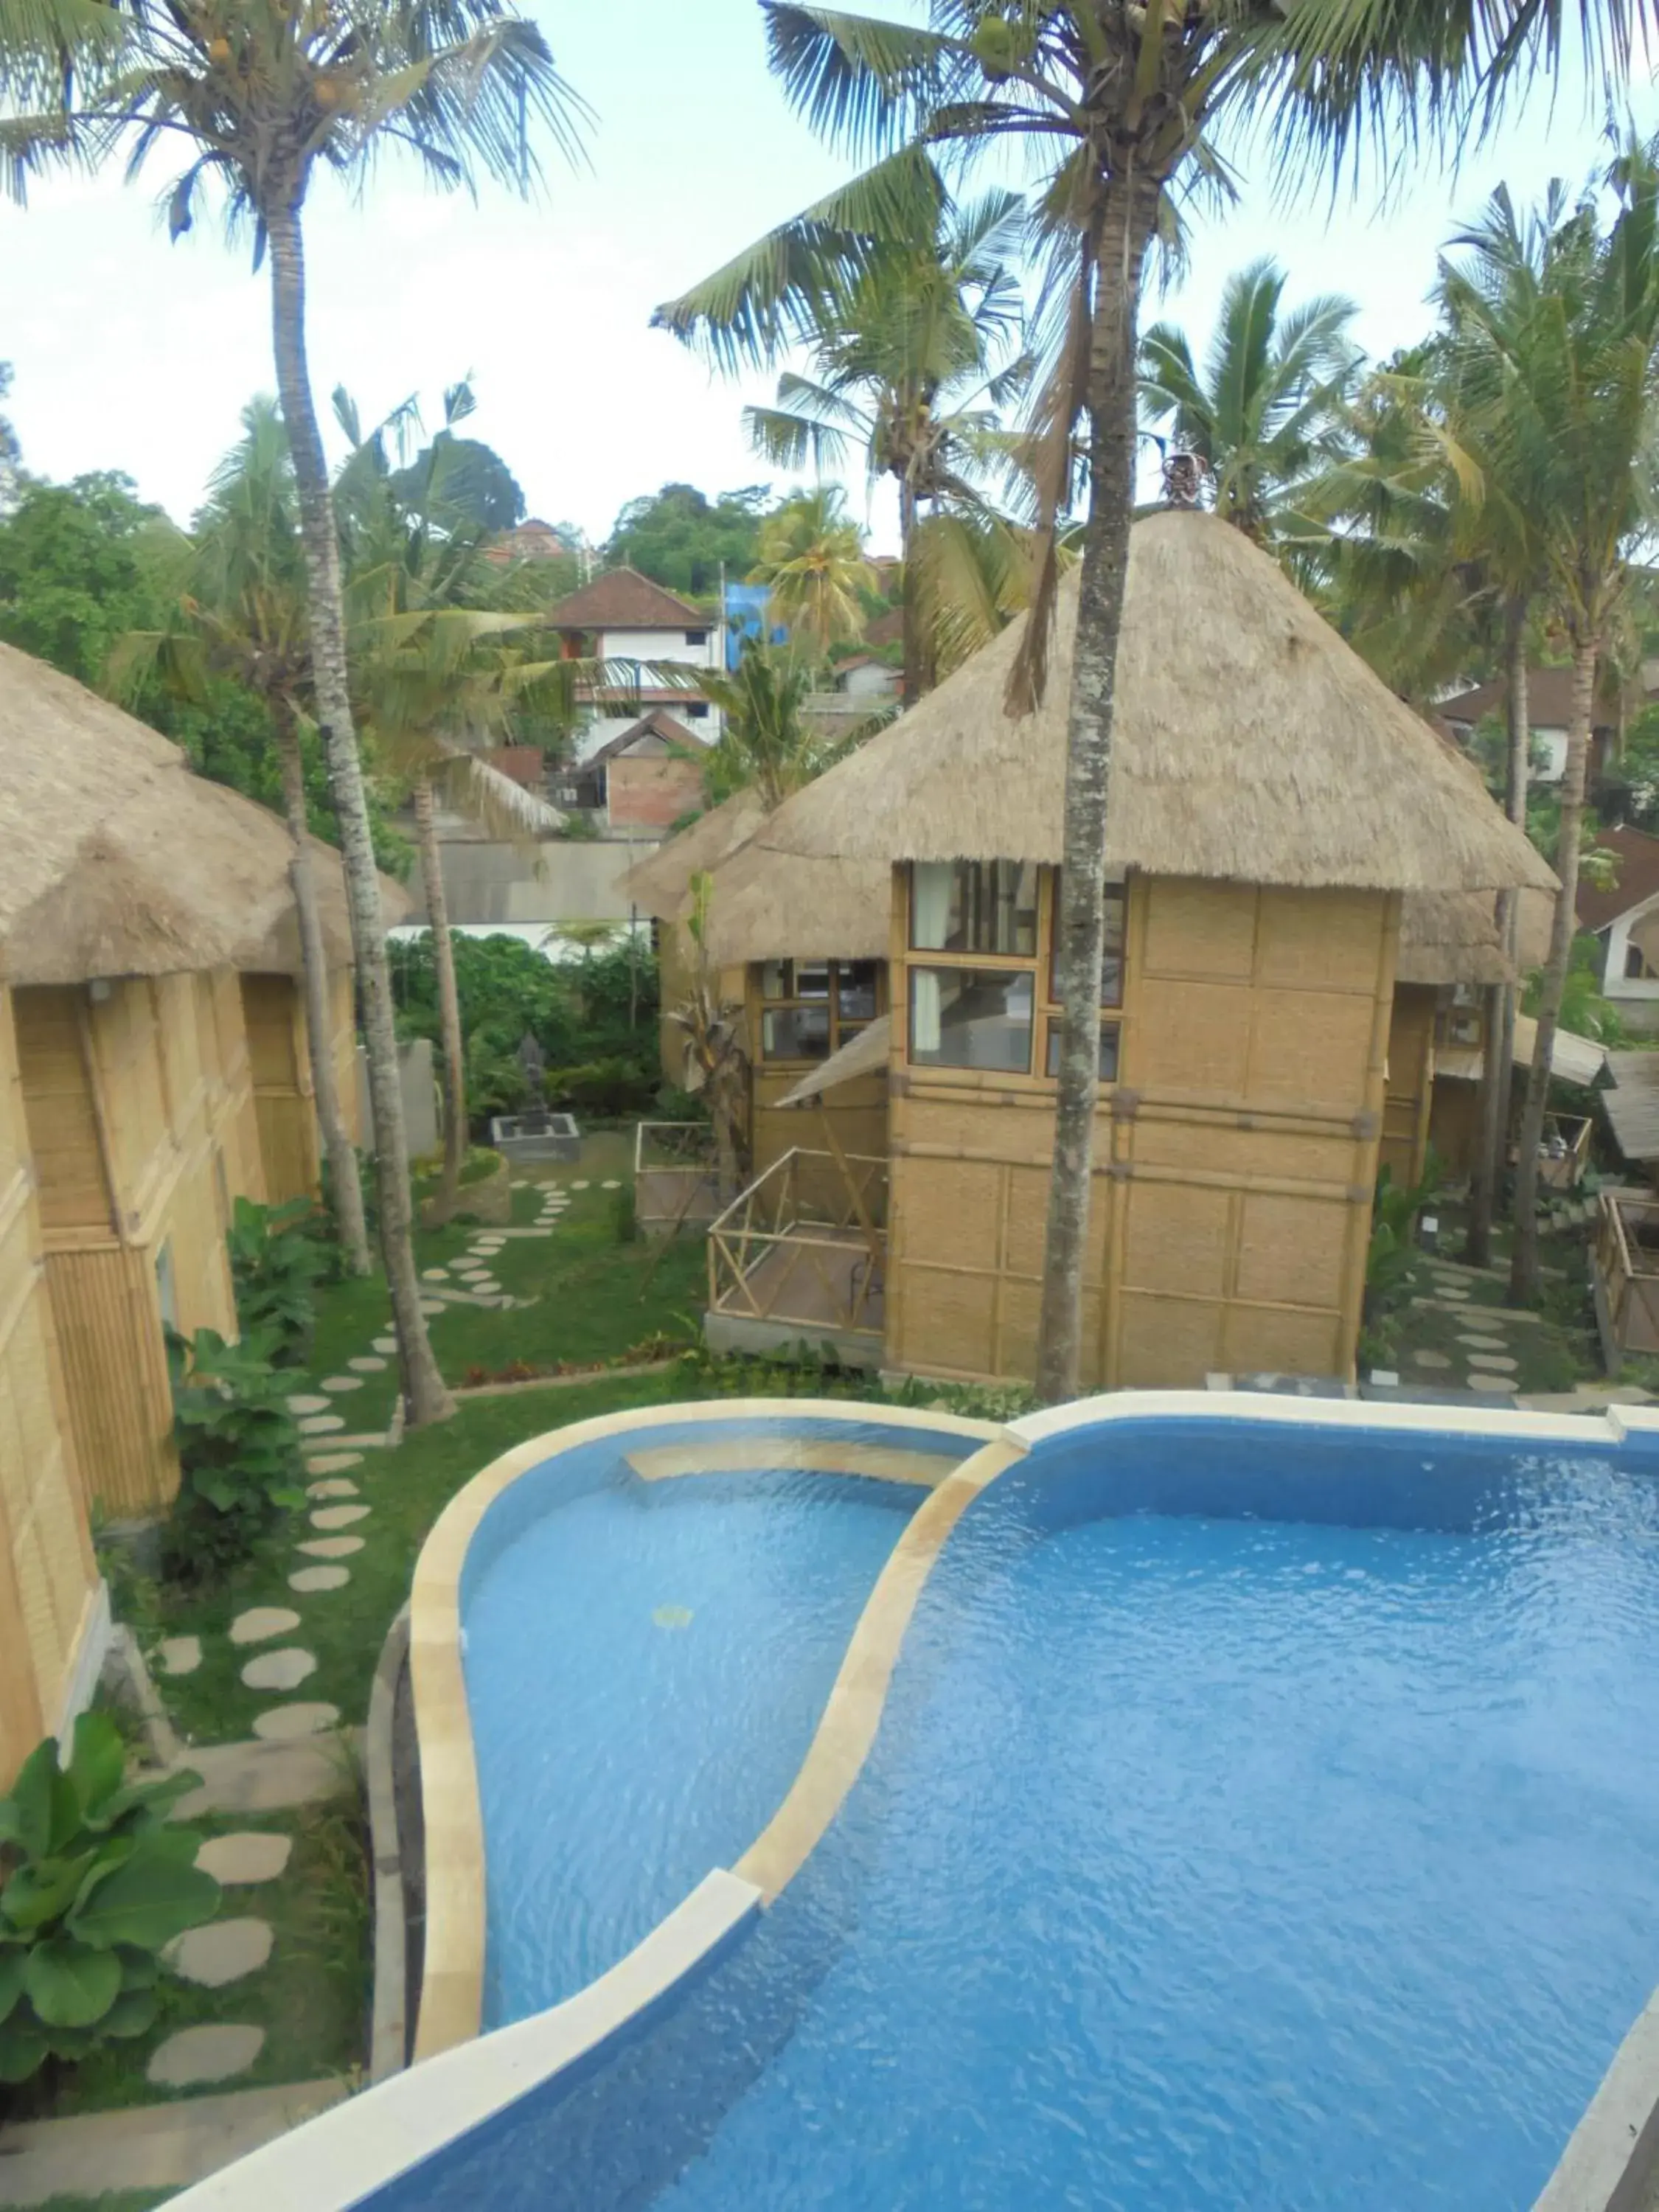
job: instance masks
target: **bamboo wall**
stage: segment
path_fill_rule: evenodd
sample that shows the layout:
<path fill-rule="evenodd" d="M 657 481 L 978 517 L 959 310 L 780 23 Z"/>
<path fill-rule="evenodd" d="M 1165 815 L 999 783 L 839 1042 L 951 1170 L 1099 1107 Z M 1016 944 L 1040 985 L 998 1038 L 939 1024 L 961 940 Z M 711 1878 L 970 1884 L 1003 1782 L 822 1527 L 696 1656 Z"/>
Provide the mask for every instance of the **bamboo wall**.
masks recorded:
<path fill-rule="evenodd" d="M 837 1085 L 808 1106 L 781 1109 L 777 1103 L 811 1069 L 811 1062 L 766 1062 L 759 1057 L 759 1042 L 763 1035 L 761 963 L 751 963 L 745 972 L 744 999 L 748 1036 L 751 1041 L 750 1114 L 752 1175 L 757 1177 L 792 1148 L 826 1149 L 825 1121 L 847 1156 L 885 1158 L 888 1147 L 887 1075 L 885 1068 Z"/>
<path fill-rule="evenodd" d="M 1437 1076 L 1433 1083 L 1428 1127 L 1428 1141 L 1450 1176 L 1462 1177 L 1472 1174 L 1480 1152 L 1480 1083 L 1449 1076 Z"/>
<path fill-rule="evenodd" d="M 1438 992 L 1432 985 L 1401 985 L 1395 991 L 1389 1033 L 1381 1160 L 1397 1186 L 1413 1187 L 1421 1181 L 1426 1160 L 1434 1079 L 1434 1042 Z"/>
<path fill-rule="evenodd" d="M 1352 1376 L 1383 1103 L 1399 902 L 1381 893 L 1279 890 L 1174 879 L 1136 879 L 1129 890 L 1121 1079 L 1101 1100 L 1086 1273 L 1083 1380 L 1085 1387 L 1197 1386 L 1217 1370 Z M 905 1066 L 903 1021 L 895 1018 L 886 1356 L 895 1367 L 962 1379 L 1031 1378 L 1035 1367 L 1045 1212 L 1054 1138 L 1053 1084 L 1042 1078 Z M 908 1004 L 903 871 L 896 871 L 892 975 L 895 1008 Z M 1051 903 L 1046 879 L 1041 901 L 1040 973 L 1047 973 Z"/>
<path fill-rule="evenodd" d="M 319 1146 L 301 995 L 293 978 L 283 974 L 244 974 L 240 981 L 267 1201 L 273 1204 L 316 1194 L 319 1187 Z"/>
<path fill-rule="evenodd" d="M 166 1304 L 185 1334 L 207 1326 L 234 1336 L 236 1322 L 224 1239 L 232 1199 L 266 1195 L 239 980 L 228 970 L 111 982 L 94 998 L 88 988 L 21 989 L 14 997 L 23 1104 L 40 1188 L 48 1285 L 61 1346 L 76 1454 L 89 1495 L 111 1515 L 147 1514 L 162 1505 L 177 1487 L 163 1336 Z"/>
<path fill-rule="evenodd" d="M 40 1738 L 55 1728 L 98 1585 L 41 1249 L 40 1216 L 31 1176 L 9 999 L 0 987 L 0 1793 Z"/>

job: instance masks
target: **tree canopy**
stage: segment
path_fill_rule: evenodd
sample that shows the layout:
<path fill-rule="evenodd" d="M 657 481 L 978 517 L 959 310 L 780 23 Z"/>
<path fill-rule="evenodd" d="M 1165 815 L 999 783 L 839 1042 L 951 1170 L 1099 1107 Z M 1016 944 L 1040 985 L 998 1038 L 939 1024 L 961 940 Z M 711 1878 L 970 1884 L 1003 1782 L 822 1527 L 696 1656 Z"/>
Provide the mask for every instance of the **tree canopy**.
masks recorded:
<path fill-rule="evenodd" d="M 756 485 L 720 494 L 713 502 L 690 483 L 669 483 L 654 494 L 632 500 L 622 510 L 605 552 L 612 565 L 629 564 L 668 589 L 702 598 L 718 593 L 722 567 L 733 580 L 746 575 L 757 561 L 762 520 L 773 502 L 769 486 Z"/>

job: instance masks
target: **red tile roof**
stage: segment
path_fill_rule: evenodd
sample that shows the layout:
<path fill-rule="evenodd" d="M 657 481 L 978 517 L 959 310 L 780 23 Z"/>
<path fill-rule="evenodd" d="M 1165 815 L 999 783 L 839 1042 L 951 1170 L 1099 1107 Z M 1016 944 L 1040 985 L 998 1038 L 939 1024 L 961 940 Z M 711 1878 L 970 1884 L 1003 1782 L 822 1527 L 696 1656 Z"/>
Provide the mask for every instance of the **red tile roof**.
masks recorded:
<path fill-rule="evenodd" d="M 1659 838 L 1628 826 L 1599 830 L 1595 843 L 1618 854 L 1618 888 L 1604 891 L 1591 886 L 1581 877 L 1577 899 L 1577 916 L 1580 928 L 1595 933 L 1608 927 L 1621 915 L 1659 893 Z"/>
<path fill-rule="evenodd" d="M 1532 667 L 1528 672 L 1528 710 L 1534 727 L 1566 729 L 1570 724 L 1573 671 L 1569 667 Z M 1507 687 L 1503 679 L 1496 679 L 1438 703 L 1436 713 L 1451 721 L 1473 726 L 1488 714 L 1502 714 L 1506 711 Z M 1611 726 L 1614 710 L 1610 701 L 1598 697 L 1595 710 L 1595 726 Z M 1629 702 L 1634 709 L 1644 702 L 1640 689 L 1632 689 Z"/>
<path fill-rule="evenodd" d="M 665 709 L 658 706 L 588 757 L 583 766 L 587 769 L 624 756 L 643 739 L 654 738 L 671 748 L 703 749 L 707 743 Z"/>
<path fill-rule="evenodd" d="M 555 605 L 545 617 L 550 628 L 580 632 L 611 629 L 713 629 L 713 618 L 632 568 L 625 566 L 605 573 Z"/>

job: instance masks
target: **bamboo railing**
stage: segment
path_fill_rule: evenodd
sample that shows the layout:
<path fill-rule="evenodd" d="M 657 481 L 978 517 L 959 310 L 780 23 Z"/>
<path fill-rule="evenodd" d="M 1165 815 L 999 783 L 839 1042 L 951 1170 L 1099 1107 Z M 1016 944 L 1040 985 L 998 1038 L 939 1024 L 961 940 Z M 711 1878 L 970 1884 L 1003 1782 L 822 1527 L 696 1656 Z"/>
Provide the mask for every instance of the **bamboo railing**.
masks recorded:
<path fill-rule="evenodd" d="M 1659 1200 L 1641 1199 L 1622 1192 L 1603 1191 L 1599 1198 L 1595 1245 L 1595 1264 L 1606 1297 L 1609 1326 L 1614 1346 L 1621 1353 L 1659 1353 Z"/>
<path fill-rule="evenodd" d="M 713 1134 L 707 1122 L 641 1121 L 636 1127 L 635 1153 L 635 1218 L 644 1233 L 673 1235 L 682 1225 L 702 1226 L 719 1209 Z"/>
<path fill-rule="evenodd" d="M 879 1302 L 884 1276 L 887 1163 L 884 1159 L 793 1148 L 781 1157 L 713 1222 L 708 1231 L 709 1310 L 751 1321 L 792 1323 L 809 1329 L 880 1334 Z"/>

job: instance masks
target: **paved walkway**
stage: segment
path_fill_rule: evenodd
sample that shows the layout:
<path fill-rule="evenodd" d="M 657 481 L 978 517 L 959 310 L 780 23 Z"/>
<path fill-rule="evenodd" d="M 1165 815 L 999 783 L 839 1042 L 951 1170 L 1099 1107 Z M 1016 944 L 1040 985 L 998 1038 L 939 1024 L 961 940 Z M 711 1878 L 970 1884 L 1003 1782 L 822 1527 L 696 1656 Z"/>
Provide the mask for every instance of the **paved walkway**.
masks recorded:
<path fill-rule="evenodd" d="M 155 2191 L 186 2188 L 341 2100 L 347 2089 L 343 2081 L 332 2080 L 204 2096 L 161 2105 L 100 2112 L 72 2118 L 21 2124 L 0 2132 L 0 2207 L 34 2207 L 58 2196 L 94 2199 L 113 2189 Z"/>

